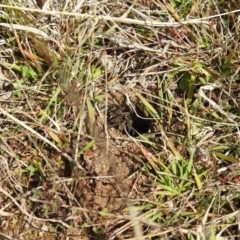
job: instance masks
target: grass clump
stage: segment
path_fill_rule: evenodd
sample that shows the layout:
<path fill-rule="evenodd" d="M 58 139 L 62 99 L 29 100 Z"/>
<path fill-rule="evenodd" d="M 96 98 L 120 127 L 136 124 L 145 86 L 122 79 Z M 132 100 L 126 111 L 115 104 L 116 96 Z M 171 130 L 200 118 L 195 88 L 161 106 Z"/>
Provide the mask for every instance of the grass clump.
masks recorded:
<path fill-rule="evenodd" d="M 239 29 L 238 6 L 233 2 L 171 1 L 167 4 L 151 1 L 90 2 L 86 1 L 33 1 L 18 3 L 7 0 L 1 5 L 0 26 L 0 91 L 0 118 L 1 184 L 0 188 L 1 206 L 1 235 L 3 239 L 21 238 L 26 239 L 218 239 L 239 236 L 238 224 L 239 172 L 240 149 L 239 136 L 240 97 L 239 60 Z"/>

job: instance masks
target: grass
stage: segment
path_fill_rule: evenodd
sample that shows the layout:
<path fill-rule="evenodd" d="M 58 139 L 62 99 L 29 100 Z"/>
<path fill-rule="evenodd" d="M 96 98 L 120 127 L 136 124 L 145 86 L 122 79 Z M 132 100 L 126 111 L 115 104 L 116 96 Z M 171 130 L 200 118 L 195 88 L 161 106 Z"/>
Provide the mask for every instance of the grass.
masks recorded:
<path fill-rule="evenodd" d="M 239 237 L 238 219 L 239 205 L 240 118 L 239 35 L 240 24 L 237 4 L 233 1 L 169 1 L 168 5 L 155 1 L 119 1 L 115 2 L 59 1 L 41 1 L 17 2 L 6 0 L 1 4 L 0 25 L 0 94 L 0 148 L 1 154 L 0 217 L 0 239 L 207 239 L 225 239 Z M 112 105 L 120 107 L 109 114 Z M 129 126 L 133 127 L 135 131 L 129 131 Z"/>

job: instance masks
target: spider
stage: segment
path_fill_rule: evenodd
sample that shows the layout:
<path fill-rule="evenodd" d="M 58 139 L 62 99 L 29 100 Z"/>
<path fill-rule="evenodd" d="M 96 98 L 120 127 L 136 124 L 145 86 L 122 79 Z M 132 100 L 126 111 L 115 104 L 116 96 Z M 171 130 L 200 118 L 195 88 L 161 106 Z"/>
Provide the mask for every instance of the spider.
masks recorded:
<path fill-rule="evenodd" d="M 122 106 L 116 105 L 117 104 L 113 104 L 109 106 L 108 111 L 108 123 L 109 123 L 111 127 L 116 128 L 117 126 L 119 130 L 122 131 L 123 131 L 125 127 L 126 129 L 130 134 L 134 134 L 135 133 L 135 129 L 131 126 L 133 125 L 132 115 L 129 110 L 128 110 Z"/>

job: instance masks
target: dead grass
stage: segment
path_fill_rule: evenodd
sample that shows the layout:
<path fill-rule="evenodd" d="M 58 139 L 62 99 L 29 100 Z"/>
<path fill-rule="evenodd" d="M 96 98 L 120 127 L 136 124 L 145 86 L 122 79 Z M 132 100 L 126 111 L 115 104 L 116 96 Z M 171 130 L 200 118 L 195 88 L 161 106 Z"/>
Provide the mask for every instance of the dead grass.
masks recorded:
<path fill-rule="evenodd" d="M 6 0 L 1 4 L 0 39 L 0 128 L 1 173 L 0 196 L 0 235 L 2 239 L 224 239 L 239 236 L 239 183 L 240 137 L 239 124 L 240 120 L 239 35 L 240 23 L 238 15 L 239 10 L 236 2 L 192 1 L 161 3 L 157 1 L 57 1 L 53 0 L 17 2 Z"/>

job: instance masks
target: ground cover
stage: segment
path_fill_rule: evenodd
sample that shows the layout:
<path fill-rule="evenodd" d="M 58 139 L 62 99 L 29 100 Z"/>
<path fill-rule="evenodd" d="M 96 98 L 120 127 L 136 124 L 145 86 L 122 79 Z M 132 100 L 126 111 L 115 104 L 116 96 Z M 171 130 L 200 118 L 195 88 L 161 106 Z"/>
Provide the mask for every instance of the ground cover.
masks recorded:
<path fill-rule="evenodd" d="M 228 239 L 240 236 L 239 229 L 240 109 L 240 88 L 239 31 L 240 27 L 239 6 L 235 1 L 132 1 L 17 1 L 5 0 L 0 6 L 0 167 L 0 239 Z"/>

